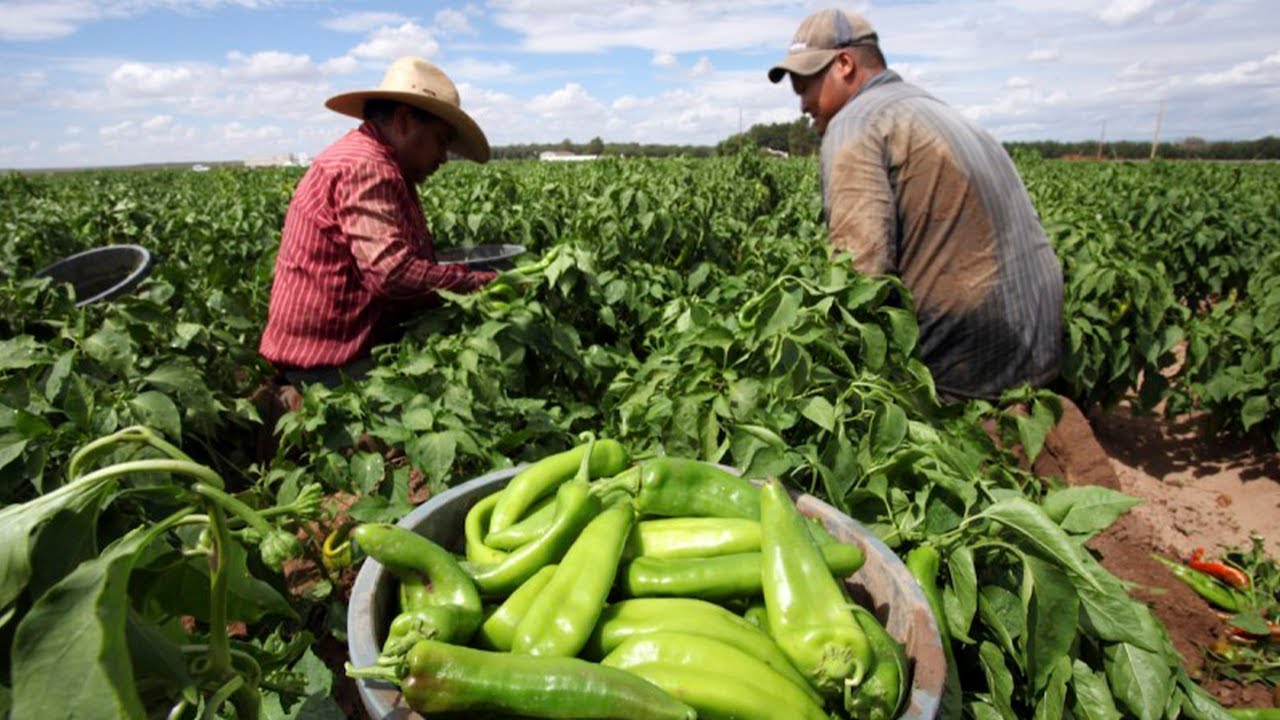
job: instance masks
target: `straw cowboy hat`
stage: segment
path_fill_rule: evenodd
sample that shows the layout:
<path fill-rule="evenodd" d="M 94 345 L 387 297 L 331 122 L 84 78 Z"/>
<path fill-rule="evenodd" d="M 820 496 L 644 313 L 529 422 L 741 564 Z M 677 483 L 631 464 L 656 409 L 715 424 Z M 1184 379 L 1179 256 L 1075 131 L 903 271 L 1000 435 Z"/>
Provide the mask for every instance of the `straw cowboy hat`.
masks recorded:
<path fill-rule="evenodd" d="M 424 59 L 416 57 L 403 57 L 395 60 L 386 73 L 378 89 L 343 93 L 330 98 L 325 103 L 327 108 L 362 120 L 365 101 L 377 98 L 399 101 L 428 112 L 442 119 L 455 129 L 456 137 L 449 149 L 462 156 L 480 163 L 487 162 L 490 156 L 490 148 L 486 137 L 475 121 L 461 109 L 459 94 L 455 85 L 442 70 Z"/>

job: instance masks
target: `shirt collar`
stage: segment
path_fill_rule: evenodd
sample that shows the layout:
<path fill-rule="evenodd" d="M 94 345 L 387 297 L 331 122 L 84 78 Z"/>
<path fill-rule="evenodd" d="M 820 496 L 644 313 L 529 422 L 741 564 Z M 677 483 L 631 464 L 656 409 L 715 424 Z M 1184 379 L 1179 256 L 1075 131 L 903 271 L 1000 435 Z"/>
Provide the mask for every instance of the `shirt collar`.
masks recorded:
<path fill-rule="evenodd" d="M 862 85 L 857 92 L 850 99 L 850 101 L 867 91 L 876 87 L 896 82 L 902 82 L 901 76 L 894 71 L 886 68 L 875 75 Z"/>

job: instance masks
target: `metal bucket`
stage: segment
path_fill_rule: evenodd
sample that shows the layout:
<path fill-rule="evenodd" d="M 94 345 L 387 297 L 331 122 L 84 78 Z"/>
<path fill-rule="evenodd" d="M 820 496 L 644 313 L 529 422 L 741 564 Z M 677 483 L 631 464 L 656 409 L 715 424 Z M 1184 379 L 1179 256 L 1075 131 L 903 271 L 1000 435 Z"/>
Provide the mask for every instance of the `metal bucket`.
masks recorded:
<path fill-rule="evenodd" d="M 866 557 L 865 565 L 846 582 L 852 596 L 872 611 L 893 637 L 902 642 L 913 672 L 909 698 L 900 720 L 933 720 L 937 716 L 946 674 L 946 662 L 936 621 L 918 584 L 897 556 L 860 523 L 813 496 L 804 493 L 795 499 L 802 514 L 817 518 L 843 542 L 860 546 Z M 396 595 L 393 577 L 375 560 L 365 559 L 354 583 L 348 608 L 347 627 L 350 660 L 357 668 L 375 664 L 395 609 Z M 466 513 L 482 498 L 501 489 L 522 467 L 499 470 L 456 486 L 428 500 L 397 523 L 461 554 Z M 361 679 L 356 681 L 361 699 L 370 718 L 381 720 L 421 717 L 403 704 L 399 689 L 388 683 Z"/>
<path fill-rule="evenodd" d="M 486 244 L 469 247 L 457 247 L 441 249 L 436 254 L 437 264 L 465 264 L 470 270 L 505 270 L 514 266 L 514 258 L 526 252 L 524 245 L 510 244 Z"/>
<path fill-rule="evenodd" d="M 75 290 L 78 307 L 101 301 L 113 299 L 130 291 L 149 275 L 154 261 L 148 250 L 138 245 L 122 244 L 92 249 L 69 256 L 36 272 L 35 277 L 52 277 L 55 281 L 71 283 Z"/>

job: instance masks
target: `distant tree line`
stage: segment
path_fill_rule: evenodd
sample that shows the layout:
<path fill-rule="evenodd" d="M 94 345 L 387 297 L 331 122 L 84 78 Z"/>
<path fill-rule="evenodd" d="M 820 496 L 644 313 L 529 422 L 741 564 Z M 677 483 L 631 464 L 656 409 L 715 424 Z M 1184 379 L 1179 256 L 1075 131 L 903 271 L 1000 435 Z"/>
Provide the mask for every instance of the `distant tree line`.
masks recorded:
<path fill-rule="evenodd" d="M 598 136 L 585 143 L 575 143 L 566 138 L 558 143 L 535 143 L 494 147 L 492 154 L 495 159 L 535 159 L 541 152 L 554 150 L 580 154 L 608 156 L 657 157 L 677 156 L 698 157 L 735 154 L 746 146 L 794 156 L 809 156 L 819 151 L 821 139 L 806 118 L 801 117 L 791 122 L 753 125 L 744 132 L 734 134 L 715 145 L 607 143 Z M 1156 148 L 1156 157 L 1168 159 L 1239 160 L 1280 160 L 1280 137 L 1268 136 L 1257 140 L 1209 141 L 1196 136 L 1162 143 Z M 1118 141 L 1106 142 L 1088 141 L 1068 142 L 1044 140 L 1008 142 L 1003 144 L 1010 154 L 1027 153 L 1050 159 L 1082 159 L 1137 160 L 1151 158 L 1152 150 L 1151 141 Z"/>

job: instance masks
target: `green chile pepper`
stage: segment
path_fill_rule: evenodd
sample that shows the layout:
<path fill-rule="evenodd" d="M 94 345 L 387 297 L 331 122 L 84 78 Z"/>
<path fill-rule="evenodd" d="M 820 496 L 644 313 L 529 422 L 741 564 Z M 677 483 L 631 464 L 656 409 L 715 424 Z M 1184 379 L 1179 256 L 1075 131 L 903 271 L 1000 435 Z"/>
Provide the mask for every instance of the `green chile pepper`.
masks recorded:
<path fill-rule="evenodd" d="M 582 653 L 588 659 L 602 659 L 630 637 L 653 632 L 678 632 L 710 637 L 735 647 L 758 659 L 810 696 L 815 703 L 821 703 L 821 699 L 794 667 L 766 632 L 721 606 L 711 602 L 690 598 L 638 598 L 614 603 L 604 609 Z"/>
<path fill-rule="evenodd" d="M 351 530 L 351 537 L 364 552 L 388 568 L 392 573 L 401 578 L 422 579 L 429 583 L 430 592 L 422 601 L 433 606 L 443 606 L 456 613 L 456 626 L 448 641 L 466 642 L 479 626 L 483 612 L 477 588 L 452 553 L 425 537 L 408 529 L 385 523 L 364 523 Z"/>
<path fill-rule="evenodd" d="M 748 552 L 701 558 L 662 558 L 640 557 L 631 560 L 621 572 L 618 581 L 622 594 L 627 597 L 646 597 L 657 596 L 701 598 L 707 600 L 722 600 L 760 596 L 763 592 L 762 571 L 764 556 L 761 552 Z M 857 546 L 835 543 L 820 548 L 820 560 L 825 564 L 827 576 L 844 578 L 854 573 L 864 563 L 865 555 Z"/>
<path fill-rule="evenodd" d="M 349 677 L 381 680 L 399 684 L 409 707 L 422 714 L 485 711 L 539 718 L 585 718 L 607 720 L 697 720 L 696 711 L 661 689 L 628 672 L 576 658 L 547 658 L 488 651 L 422 639 L 414 646 L 400 668 L 380 667 L 356 668 L 348 664 L 345 671 Z"/>
<path fill-rule="evenodd" d="M 395 664 L 402 661 L 404 656 L 419 639 L 430 639 L 449 642 L 460 636 L 459 625 L 461 613 L 449 607 L 428 605 L 402 611 L 392 621 L 377 664 Z"/>
<path fill-rule="evenodd" d="M 591 521 L 568 550 L 548 584 L 538 595 L 518 625 L 512 643 L 512 652 L 532 655 L 575 656 L 582 650 L 598 620 L 616 576 L 622 550 L 635 519 L 635 511 L 629 501 L 610 506 Z"/>
<path fill-rule="evenodd" d="M 573 478 L 580 469 L 585 469 L 590 478 L 608 477 L 621 472 L 630 463 L 630 456 L 626 449 L 615 440 L 603 439 L 589 441 L 569 450 L 543 458 L 516 474 L 499 494 L 489 521 L 488 533 L 496 533 L 516 523 L 535 502 L 551 493 L 561 484 Z"/>
<path fill-rule="evenodd" d="M 494 508 L 499 500 L 499 494 L 495 493 L 482 498 L 468 511 L 464 521 L 465 551 L 467 561 L 477 566 L 496 565 L 507 559 L 508 553 L 488 545 L 485 529 L 488 525 Z"/>
<path fill-rule="evenodd" d="M 711 637 L 675 632 L 654 632 L 628 638 L 601 661 L 602 665 L 633 671 L 692 706 L 701 718 L 732 718 L 746 720 L 778 719 L 781 708 L 787 717 L 809 720 L 828 720 L 818 701 L 749 653 Z M 661 667 L 675 675 L 690 675 L 672 687 L 670 676 L 647 671 Z"/>
<path fill-rule="evenodd" d="M 864 608 L 850 602 L 853 614 L 868 639 L 874 659 L 872 667 L 859 685 L 846 695 L 846 710 L 854 717 L 869 720 L 890 720 L 897 716 L 900 707 L 907 694 L 908 668 L 905 655 L 900 644 L 894 640 L 872 614 Z"/>
<path fill-rule="evenodd" d="M 799 511 L 781 483 L 771 478 L 764 483 L 761 494 L 762 558 L 761 576 L 771 635 L 802 674 L 824 695 L 838 695 L 861 683 L 872 659 L 869 641 L 853 614 L 849 612 L 841 585 L 832 575 L 824 561 L 822 551 L 810 533 L 808 522 Z"/>
<path fill-rule="evenodd" d="M 749 481 L 710 464 L 686 458 L 660 457 L 644 461 L 637 466 L 639 473 L 627 473 L 600 482 L 611 486 L 624 488 L 635 497 L 636 510 L 642 516 L 664 516 L 669 517 L 690 516 L 759 519 L 759 489 Z"/>
<path fill-rule="evenodd" d="M 769 630 L 767 613 L 767 609 L 761 600 L 753 600 L 747 607 L 743 614 L 743 618 L 752 625 L 759 628 L 767 635 Z"/>
<path fill-rule="evenodd" d="M 938 626 L 947 665 L 947 670 L 940 710 L 940 720 L 957 720 L 962 714 L 962 692 L 950 634 L 946 618 L 941 594 L 937 584 L 937 577 L 941 564 L 940 552 L 933 545 L 921 544 L 909 551 L 905 560 L 905 565 L 921 587 Z"/>
<path fill-rule="evenodd" d="M 532 506 L 524 517 L 514 524 L 494 533 L 487 534 L 484 539 L 485 544 L 496 549 L 506 551 L 514 550 L 544 533 L 554 519 L 555 509 L 554 497 L 550 496 L 539 501 Z"/>
<path fill-rule="evenodd" d="M 1153 553 L 1152 557 L 1168 567 L 1174 575 L 1207 601 L 1225 610 L 1232 612 L 1242 612 L 1250 604 L 1246 595 L 1221 583 L 1213 577 L 1181 563 L 1174 562 Z"/>
<path fill-rule="evenodd" d="M 544 535 L 511 553 L 499 563 L 491 566 L 478 566 L 470 564 L 464 566 L 483 595 L 508 595 L 545 565 L 559 562 L 583 529 L 601 510 L 601 501 L 591 493 L 587 482 L 572 481 L 562 484 L 557 490 L 555 519 Z"/>
<path fill-rule="evenodd" d="M 516 628 L 542 589 L 546 587 L 558 566 L 553 564 L 539 569 L 535 574 L 523 583 L 498 607 L 484 620 L 476 636 L 477 642 L 486 649 L 510 651 Z"/>
<path fill-rule="evenodd" d="M 678 558 L 685 557 L 707 557 L 734 553 L 758 551 L 760 547 L 760 527 L 758 521 L 741 518 L 689 517 L 672 517 L 639 521 L 629 537 L 625 552 L 628 557 Z"/>

